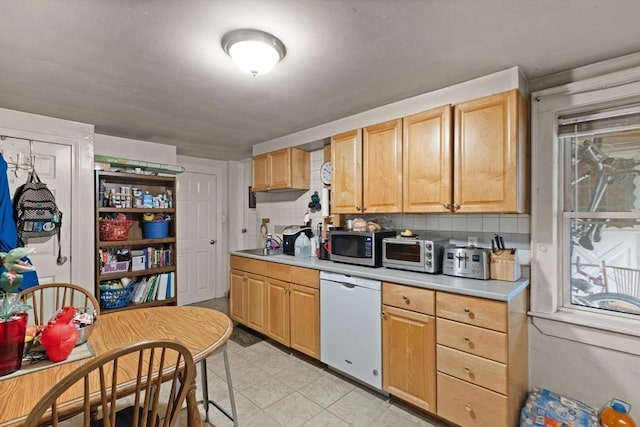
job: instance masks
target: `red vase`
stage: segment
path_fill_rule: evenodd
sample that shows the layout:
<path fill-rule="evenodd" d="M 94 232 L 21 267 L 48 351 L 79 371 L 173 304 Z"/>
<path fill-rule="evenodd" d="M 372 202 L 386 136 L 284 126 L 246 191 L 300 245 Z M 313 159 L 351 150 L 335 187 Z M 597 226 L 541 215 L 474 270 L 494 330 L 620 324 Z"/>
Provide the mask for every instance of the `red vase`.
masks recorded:
<path fill-rule="evenodd" d="M 6 375 L 14 372 L 20 369 L 23 357 L 24 345 L 28 313 L 18 313 L 10 320 L 4 322 L 0 322 L 0 376 Z"/>

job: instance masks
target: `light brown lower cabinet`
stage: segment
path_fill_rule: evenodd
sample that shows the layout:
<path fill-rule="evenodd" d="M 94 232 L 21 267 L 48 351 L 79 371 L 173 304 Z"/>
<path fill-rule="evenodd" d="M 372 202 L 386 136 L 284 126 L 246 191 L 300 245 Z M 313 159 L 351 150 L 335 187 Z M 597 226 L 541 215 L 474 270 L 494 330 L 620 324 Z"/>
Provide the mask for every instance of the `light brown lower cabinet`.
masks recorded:
<path fill-rule="evenodd" d="M 383 390 L 427 411 L 436 412 L 436 376 L 435 334 L 436 330 L 434 312 L 435 291 L 385 282 L 382 285 L 383 315 L 382 348 L 383 362 Z"/>
<path fill-rule="evenodd" d="M 383 309 L 383 389 L 389 393 L 398 397 L 422 409 L 432 412 L 436 412 L 435 371 L 435 317 L 385 305 Z"/>
<path fill-rule="evenodd" d="M 270 278 L 266 279 L 267 286 L 268 316 L 268 327 L 266 334 L 274 340 L 317 359 L 320 359 L 319 310 L 320 293 L 318 288 L 312 286 L 319 286 L 319 277 L 314 280 L 307 281 L 303 285 Z"/>
<path fill-rule="evenodd" d="M 526 397 L 528 385 L 527 327 L 528 292 L 524 291 L 506 302 L 449 293 L 384 282 L 382 286 L 383 336 L 383 390 L 418 407 L 462 427 L 511 427 L 518 424 L 519 411 Z"/>
<path fill-rule="evenodd" d="M 315 358 L 320 359 L 320 307 L 319 274 L 317 270 L 292 266 L 240 257 L 230 256 L 230 316 L 234 320 L 266 335 L 278 342 Z"/>
<path fill-rule="evenodd" d="M 318 359 L 320 358 L 320 337 L 319 333 L 320 327 L 320 309 L 319 305 L 320 297 L 320 293 L 319 289 L 299 285 L 291 283 L 290 288 L 290 346 L 295 349 L 301 352 Z"/>
<path fill-rule="evenodd" d="M 264 334 L 267 323 L 266 312 L 266 300 L 265 287 L 263 275 L 266 271 L 266 263 L 263 261 L 240 257 L 231 257 L 230 262 L 230 284 L 229 288 L 230 292 L 229 310 L 231 319 L 248 326 Z"/>
<path fill-rule="evenodd" d="M 519 413 L 528 391 L 527 323 L 528 293 L 523 291 L 507 302 L 496 301 L 444 292 L 436 292 L 437 389 L 438 415 L 462 427 L 509 427 L 518 425 Z"/>
<path fill-rule="evenodd" d="M 268 323 L 266 334 L 271 338 L 284 345 L 289 346 L 290 340 L 289 326 L 290 324 L 290 314 L 289 283 L 276 279 L 266 278 L 267 289 Z"/>

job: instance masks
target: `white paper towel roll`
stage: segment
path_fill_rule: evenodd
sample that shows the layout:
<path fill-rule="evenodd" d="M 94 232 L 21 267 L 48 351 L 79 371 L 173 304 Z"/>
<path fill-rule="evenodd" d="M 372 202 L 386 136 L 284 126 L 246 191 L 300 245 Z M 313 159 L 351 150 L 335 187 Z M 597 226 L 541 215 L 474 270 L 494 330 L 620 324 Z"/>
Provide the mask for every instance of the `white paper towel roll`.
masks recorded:
<path fill-rule="evenodd" d="M 330 189 L 328 188 L 323 188 L 322 190 L 320 204 L 321 202 L 321 213 L 323 217 L 327 217 L 330 216 L 330 200 L 329 193 Z"/>

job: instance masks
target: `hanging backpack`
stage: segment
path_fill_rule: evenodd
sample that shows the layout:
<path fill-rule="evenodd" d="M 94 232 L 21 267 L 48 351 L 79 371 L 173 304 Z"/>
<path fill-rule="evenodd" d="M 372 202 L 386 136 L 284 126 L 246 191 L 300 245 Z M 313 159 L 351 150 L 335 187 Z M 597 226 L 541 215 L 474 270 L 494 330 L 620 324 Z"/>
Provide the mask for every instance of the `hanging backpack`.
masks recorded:
<path fill-rule="evenodd" d="M 41 180 L 33 169 L 30 173 L 26 183 L 16 189 L 13 200 L 14 216 L 18 235 L 26 244 L 27 238 L 38 237 L 58 236 L 58 246 L 60 249 L 60 231 L 62 223 L 62 212 L 58 209 L 54 195 Z"/>

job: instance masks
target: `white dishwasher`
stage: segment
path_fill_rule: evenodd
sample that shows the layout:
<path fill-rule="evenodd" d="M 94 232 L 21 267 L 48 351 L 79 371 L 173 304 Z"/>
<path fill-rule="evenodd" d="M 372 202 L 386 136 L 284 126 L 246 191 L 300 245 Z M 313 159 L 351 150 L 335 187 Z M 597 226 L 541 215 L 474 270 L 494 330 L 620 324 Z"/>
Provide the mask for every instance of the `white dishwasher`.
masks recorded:
<path fill-rule="evenodd" d="M 381 331 L 381 281 L 320 271 L 321 361 L 333 368 L 346 374 L 379 390 L 382 390 Z"/>

